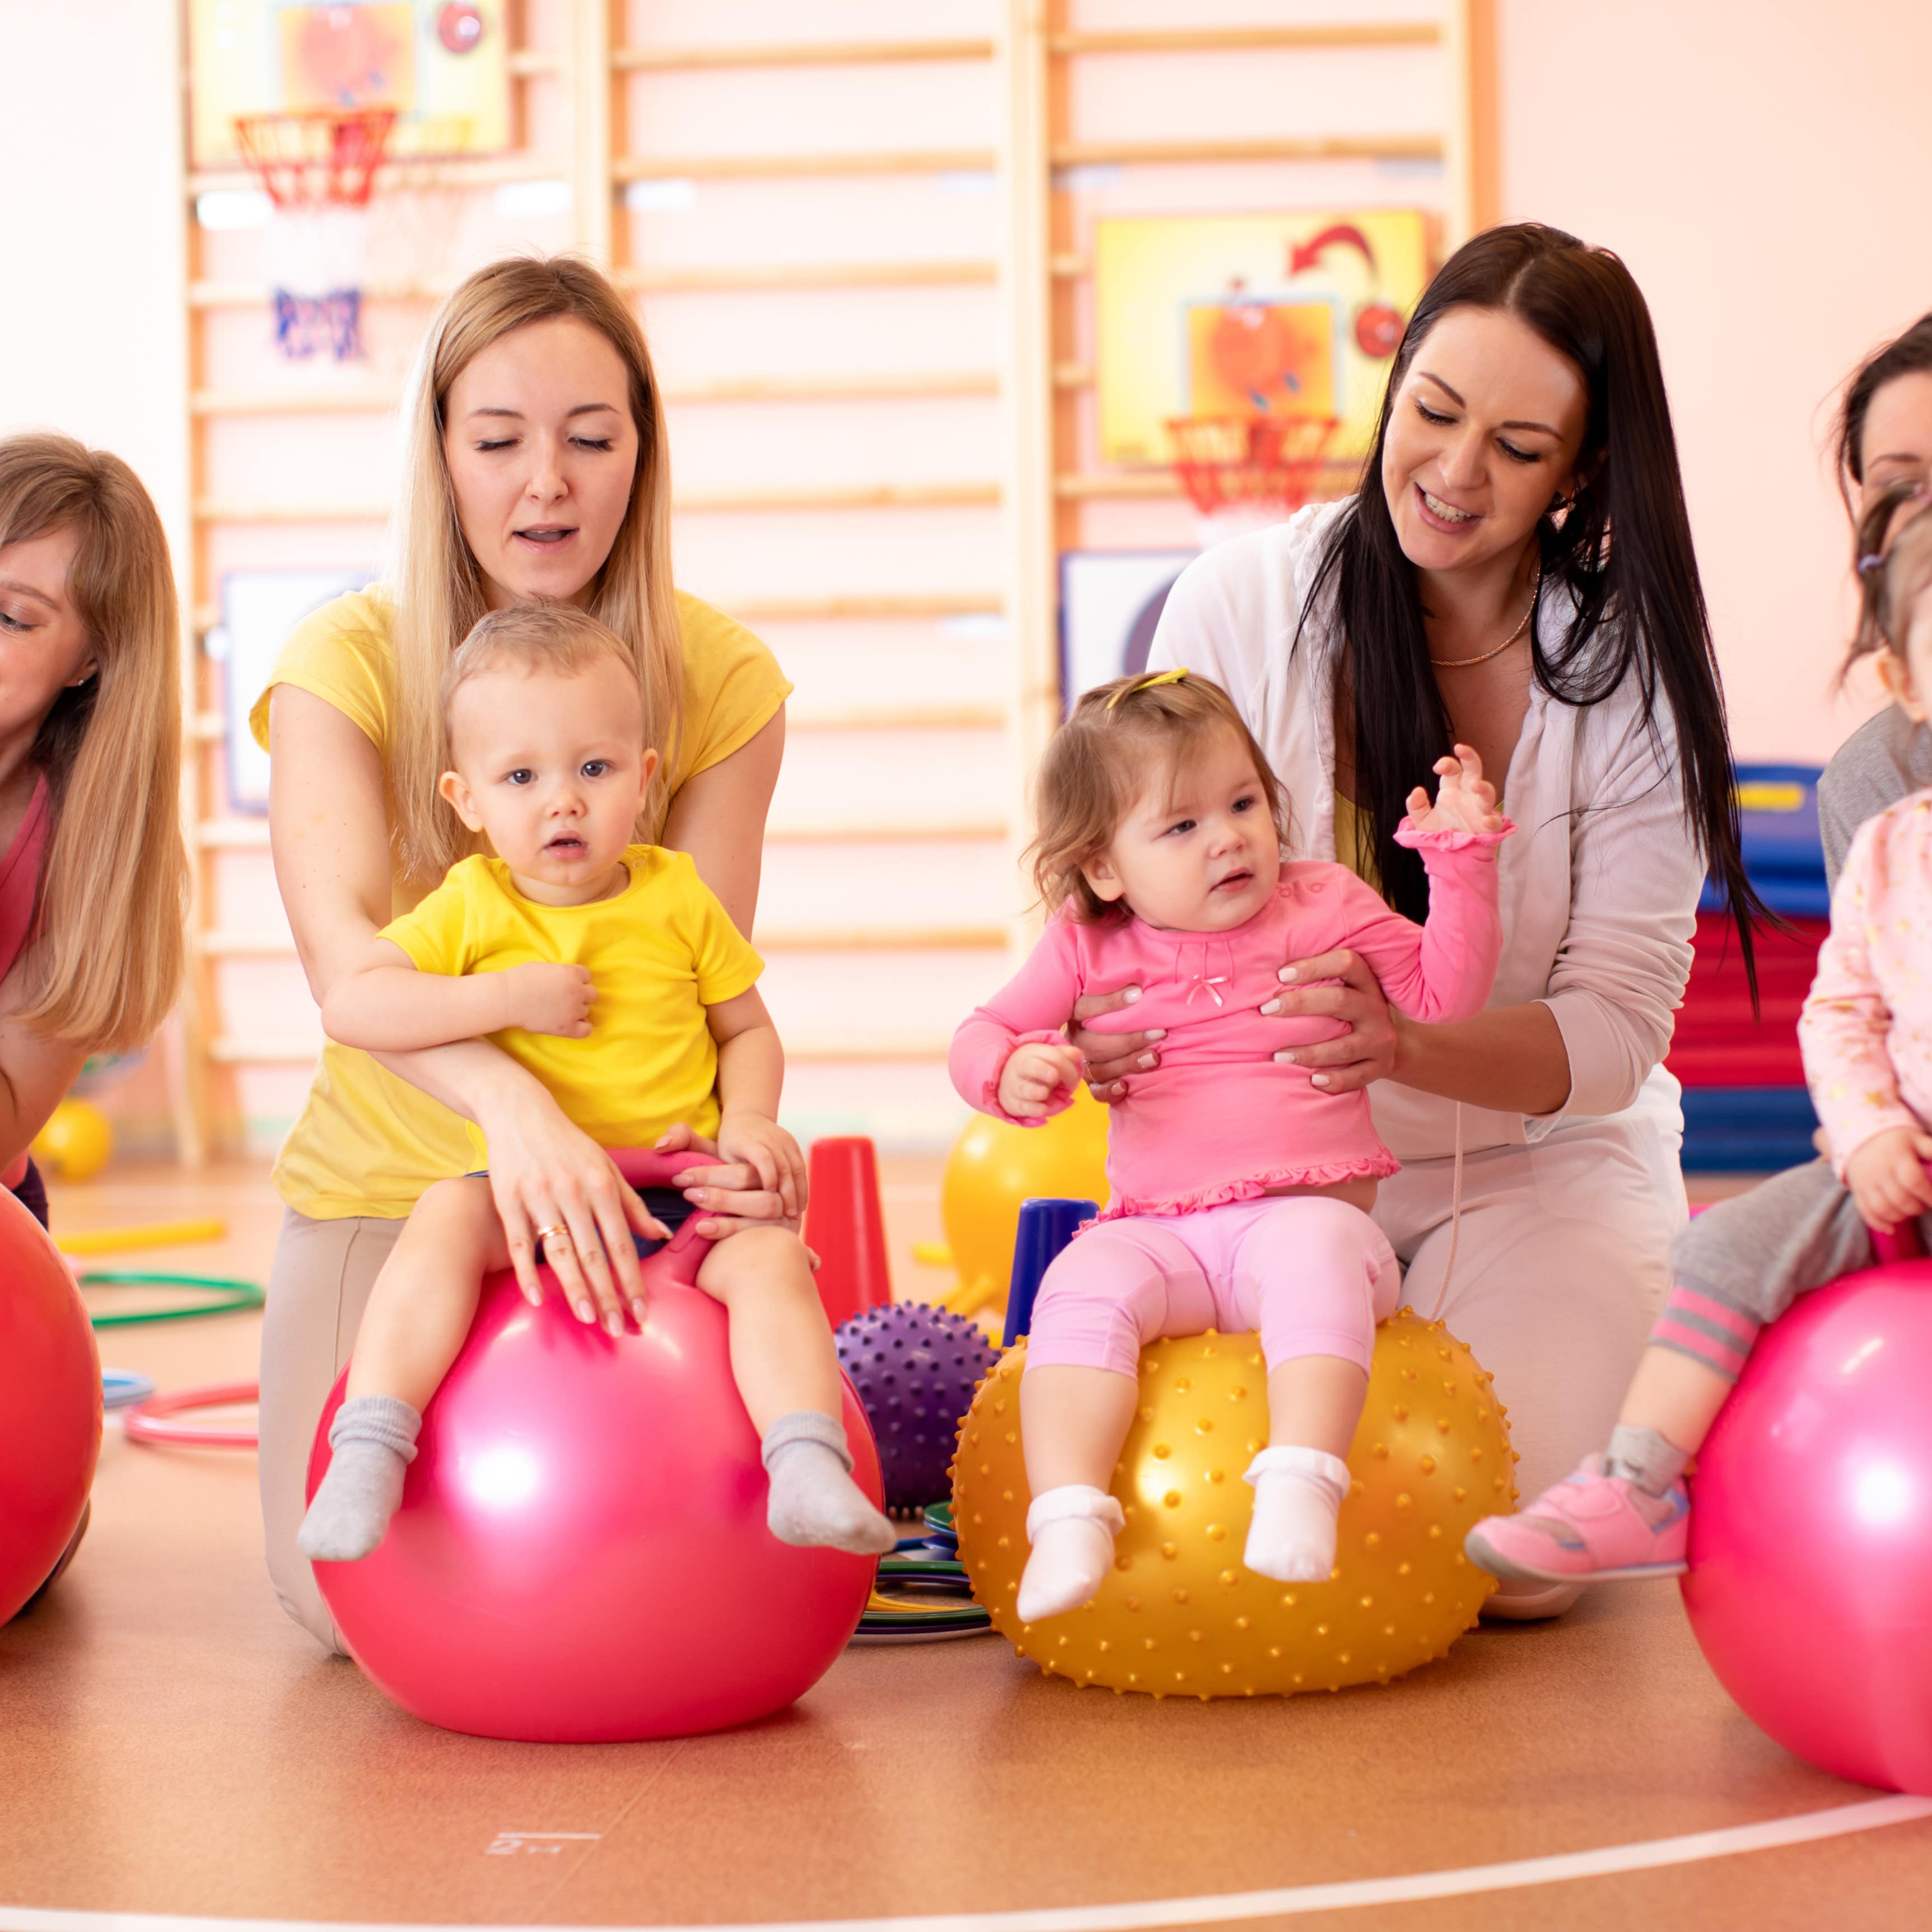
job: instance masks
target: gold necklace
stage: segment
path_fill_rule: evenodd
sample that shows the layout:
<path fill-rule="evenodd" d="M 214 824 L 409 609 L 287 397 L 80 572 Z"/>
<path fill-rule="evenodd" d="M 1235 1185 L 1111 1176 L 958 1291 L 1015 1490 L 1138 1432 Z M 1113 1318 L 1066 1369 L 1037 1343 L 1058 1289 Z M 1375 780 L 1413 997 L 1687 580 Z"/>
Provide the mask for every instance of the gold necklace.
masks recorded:
<path fill-rule="evenodd" d="M 1468 668 L 1488 661 L 1511 646 L 1523 634 L 1537 606 L 1542 579 L 1542 568 L 1539 563 L 1528 603 L 1523 616 L 1514 631 L 1498 646 L 1477 656 L 1458 660 L 1442 660 L 1430 657 L 1430 661 L 1432 667 L 1441 668 Z"/>

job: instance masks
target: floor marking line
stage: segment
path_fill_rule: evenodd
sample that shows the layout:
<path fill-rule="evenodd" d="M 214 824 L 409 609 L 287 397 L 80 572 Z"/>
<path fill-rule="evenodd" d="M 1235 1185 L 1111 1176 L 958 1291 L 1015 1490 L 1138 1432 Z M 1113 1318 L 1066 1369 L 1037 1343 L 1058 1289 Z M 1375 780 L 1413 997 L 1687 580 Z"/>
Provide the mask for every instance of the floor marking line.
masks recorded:
<path fill-rule="evenodd" d="M 1574 1852 L 1478 1866 L 1237 1893 L 1096 1906 L 885 1917 L 638 1927 L 593 1926 L 551 1928 L 551 1932 L 1142 1932 L 1142 1929 L 1236 1922 L 1448 1898 L 1661 1868 L 1837 1838 L 1932 1817 L 1932 1798 L 1894 1795 L 1753 1824 Z M 508 1926 L 429 1926 L 394 1922 L 320 1922 L 0 1906 L 0 1932 L 511 1932 Z"/>

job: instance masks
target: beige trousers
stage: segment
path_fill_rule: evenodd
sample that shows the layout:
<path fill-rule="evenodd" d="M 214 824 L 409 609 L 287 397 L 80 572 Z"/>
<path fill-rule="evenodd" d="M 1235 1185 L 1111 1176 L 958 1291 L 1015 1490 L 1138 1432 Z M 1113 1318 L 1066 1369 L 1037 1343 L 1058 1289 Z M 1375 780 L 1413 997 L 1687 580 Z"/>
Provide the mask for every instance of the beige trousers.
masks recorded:
<path fill-rule="evenodd" d="M 401 1219 L 313 1220 L 287 1209 L 272 1266 L 262 1334 L 259 1474 L 268 1574 L 282 1607 L 331 1651 L 343 1649 L 309 1564 L 296 1548 L 296 1535 L 305 1508 L 305 1476 L 316 1426 L 333 1382 L 350 1358 L 374 1280 L 405 1223 Z"/>
<path fill-rule="evenodd" d="M 1416 1160 L 1382 1184 L 1374 1216 L 1406 1268 L 1402 1298 L 1426 1318 L 1441 1318 L 1494 1376 L 1496 1393 L 1507 1407 L 1521 1500 L 1528 1502 L 1606 1444 L 1626 1388 L 1671 1284 L 1670 1246 L 1688 1214 L 1678 1156 L 1682 1139 L 1655 1122 L 1625 1114 L 1565 1125 L 1533 1147 L 1490 1149 L 1466 1158 L 1453 1277 L 1446 1280 L 1455 1173 L 1452 1160 Z"/>

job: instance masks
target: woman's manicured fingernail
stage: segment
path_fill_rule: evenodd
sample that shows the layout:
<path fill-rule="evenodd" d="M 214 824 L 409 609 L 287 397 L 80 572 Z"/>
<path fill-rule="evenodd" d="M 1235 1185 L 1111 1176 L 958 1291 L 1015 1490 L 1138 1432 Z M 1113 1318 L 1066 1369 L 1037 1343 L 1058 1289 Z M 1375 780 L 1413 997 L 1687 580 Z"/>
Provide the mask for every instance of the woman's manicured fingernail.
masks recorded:
<path fill-rule="evenodd" d="M 1138 1059 L 1136 1064 L 1143 1070 L 1152 1069 L 1156 1064 L 1156 1056 L 1151 1054 L 1143 1054 Z"/>
<path fill-rule="evenodd" d="M 700 1186 L 684 1189 L 684 1198 L 693 1204 L 700 1206 L 704 1204 L 706 1190 Z"/>
<path fill-rule="evenodd" d="M 1156 1041 L 1164 1039 L 1166 1036 L 1166 1029 L 1148 1029 L 1144 1035 L 1145 1039 L 1150 1041 Z"/>
<path fill-rule="evenodd" d="M 1286 967 L 1278 970 L 1278 980 L 1282 982 L 1292 982 L 1298 978 L 1298 968 Z"/>
<path fill-rule="evenodd" d="M 1285 1050 L 1276 1054 L 1274 1058 L 1277 1064 L 1293 1065 L 1298 1064 L 1298 1054 L 1294 1050 Z"/>
<path fill-rule="evenodd" d="M 641 1298 L 632 1300 L 630 1306 L 633 1318 L 640 1328 L 645 1325 L 646 1316 L 646 1305 L 644 1300 Z"/>
<path fill-rule="evenodd" d="M 542 1301 L 541 1289 L 530 1286 L 524 1289 L 526 1299 L 532 1307 L 540 1306 Z"/>
<path fill-rule="evenodd" d="M 588 1323 L 594 1320 L 594 1310 L 592 1304 L 587 1300 L 574 1304 L 574 1311 L 580 1321 Z"/>
<path fill-rule="evenodd" d="M 604 1318 L 604 1325 L 607 1331 L 614 1337 L 620 1336 L 622 1334 L 623 1324 L 622 1315 L 614 1310 L 608 1312 Z"/>
<path fill-rule="evenodd" d="M 1142 996 L 1142 989 L 1138 986 L 1130 986 L 1124 990 L 1123 998 L 1126 1003 L 1131 1004 L 1138 1000 Z"/>
<path fill-rule="evenodd" d="M 1329 1076 L 1322 1074 L 1311 1075 L 1311 1084 L 1319 1087 L 1327 1088 L 1330 1083 Z"/>
<path fill-rule="evenodd" d="M 1277 1014 L 1282 1011 L 1282 1003 L 1278 998 L 1263 1004 L 1258 1010 L 1264 1016 Z"/>

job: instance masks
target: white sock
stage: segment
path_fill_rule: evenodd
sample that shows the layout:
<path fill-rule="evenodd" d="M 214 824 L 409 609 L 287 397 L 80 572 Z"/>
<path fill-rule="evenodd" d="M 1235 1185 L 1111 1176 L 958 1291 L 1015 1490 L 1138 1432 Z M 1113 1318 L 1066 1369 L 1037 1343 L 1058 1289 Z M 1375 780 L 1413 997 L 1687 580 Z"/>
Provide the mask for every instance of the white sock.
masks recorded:
<path fill-rule="evenodd" d="M 1081 1608 L 1096 1596 L 1113 1561 L 1114 1538 L 1125 1525 L 1121 1505 L 1106 1492 L 1086 1485 L 1062 1485 L 1035 1497 L 1028 1511 L 1027 1530 L 1031 1550 L 1020 1582 L 1016 1608 L 1022 1624 L 1029 1624 Z"/>
<path fill-rule="evenodd" d="M 1255 1489 L 1252 1522 L 1243 1559 L 1249 1570 L 1284 1582 L 1318 1582 L 1329 1580 L 1336 1558 L 1337 1511 L 1351 1483 L 1347 1464 L 1336 1456 L 1310 1448 L 1282 1444 L 1262 1451 L 1243 1478 Z"/>

